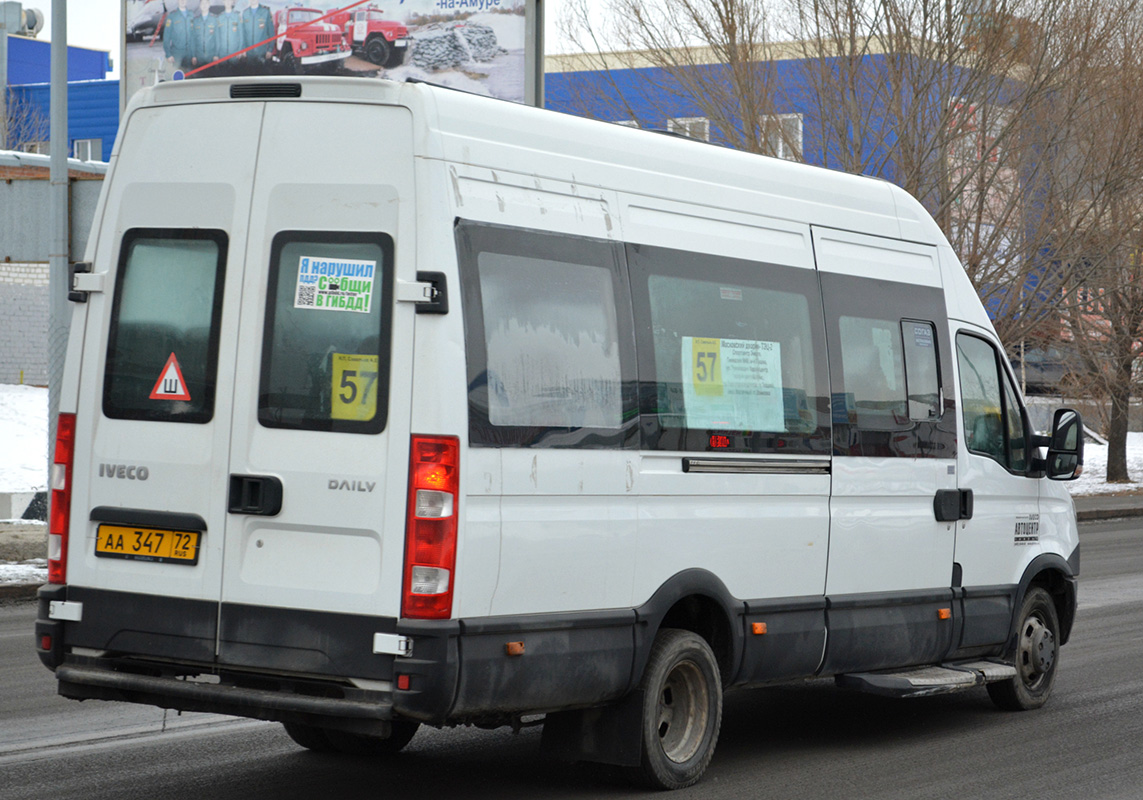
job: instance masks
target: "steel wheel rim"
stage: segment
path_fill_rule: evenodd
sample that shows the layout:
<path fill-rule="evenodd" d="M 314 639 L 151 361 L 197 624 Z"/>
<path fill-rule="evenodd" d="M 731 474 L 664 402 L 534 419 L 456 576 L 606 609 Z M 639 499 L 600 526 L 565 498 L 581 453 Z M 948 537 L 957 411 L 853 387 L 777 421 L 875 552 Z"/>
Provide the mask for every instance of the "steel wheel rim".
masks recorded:
<path fill-rule="evenodd" d="M 662 751 L 672 762 L 683 763 L 693 757 L 699 750 L 705 735 L 709 713 L 709 691 L 701 670 L 693 661 L 683 661 L 673 667 L 663 683 L 658 696 L 657 733 Z"/>
<path fill-rule="evenodd" d="M 1018 666 L 1024 685 L 1034 691 L 1043 683 L 1054 667 L 1056 653 L 1054 632 L 1037 616 L 1032 614 L 1024 623 L 1021 630 L 1018 654 Z"/>

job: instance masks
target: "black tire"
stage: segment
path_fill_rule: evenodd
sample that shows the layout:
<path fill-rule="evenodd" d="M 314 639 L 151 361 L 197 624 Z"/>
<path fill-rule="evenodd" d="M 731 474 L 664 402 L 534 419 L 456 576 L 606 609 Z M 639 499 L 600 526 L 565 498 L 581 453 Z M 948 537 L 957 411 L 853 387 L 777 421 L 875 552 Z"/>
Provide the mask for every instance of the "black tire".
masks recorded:
<path fill-rule="evenodd" d="M 390 736 L 385 738 L 330 729 L 323 732 L 335 751 L 346 755 L 359 756 L 392 756 L 402 750 L 414 736 L 419 728 L 419 723 L 403 720 L 393 720 Z"/>
<path fill-rule="evenodd" d="M 690 631 L 663 628 L 657 635 L 640 686 L 644 693 L 642 720 L 642 763 L 636 776 L 654 789 L 679 789 L 693 784 L 701 778 L 713 756 L 720 729 L 722 712 L 722 688 L 717 661 L 705 640 Z"/>
<path fill-rule="evenodd" d="M 280 58 L 280 68 L 283 73 L 289 75 L 295 75 L 299 73 L 300 69 L 300 65 L 291 48 L 284 50 Z"/>
<path fill-rule="evenodd" d="M 334 747 L 327 737 L 325 729 L 315 726 L 297 723 L 283 723 L 284 730 L 294 742 L 304 748 L 317 752 L 325 753 L 334 751 Z"/>
<path fill-rule="evenodd" d="M 390 48 L 383 36 L 374 36 L 367 40 L 364 47 L 364 51 L 367 59 L 371 62 L 379 66 L 385 66 L 390 57 Z"/>
<path fill-rule="evenodd" d="M 391 47 L 390 52 L 388 57 L 382 66 L 386 68 L 395 68 L 401 66 L 404 62 L 408 49 L 407 45 L 405 48 Z"/>
<path fill-rule="evenodd" d="M 1017 674 L 1014 678 L 987 684 L 990 699 L 1001 709 L 1015 711 L 1036 709 L 1044 705 L 1050 696 L 1057 671 L 1059 648 L 1059 625 L 1057 611 L 1050 595 L 1043 588 L 1033 587 L 1028 590 L 1019 613 L 1020 622 L 1016 637 L 1015 648 L 1011 655 Z"/>

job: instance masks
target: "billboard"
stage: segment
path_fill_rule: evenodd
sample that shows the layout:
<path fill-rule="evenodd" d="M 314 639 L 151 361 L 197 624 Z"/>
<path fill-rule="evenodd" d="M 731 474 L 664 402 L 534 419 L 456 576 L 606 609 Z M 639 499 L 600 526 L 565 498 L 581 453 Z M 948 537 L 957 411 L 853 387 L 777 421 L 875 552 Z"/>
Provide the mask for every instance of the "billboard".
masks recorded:
<path fill-rule="evenodd" d="M 537 0 L 292 0 L 124 0 L 123 106 L 137 90 L 164 81 L 224 76 L 321 74 L 401 81 L 414 78 L 498 98 L 537 105 L 542 104 L 541 41 L 542 20 Z"/>

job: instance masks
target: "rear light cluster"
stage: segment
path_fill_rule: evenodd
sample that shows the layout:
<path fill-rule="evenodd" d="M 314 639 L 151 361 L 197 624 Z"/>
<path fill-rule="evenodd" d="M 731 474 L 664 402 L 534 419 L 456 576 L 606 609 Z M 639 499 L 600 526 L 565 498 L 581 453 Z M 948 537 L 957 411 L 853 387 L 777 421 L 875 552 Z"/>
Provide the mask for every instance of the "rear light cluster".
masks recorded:
<path fill-rule="evenodd" d="M 407 618 L 446 619 L 451 617 L 457 542 L 457 520 L 459 477 L 459 440 L 455 437 L 413 435 L 411 445 L 402 616 Z"/>
<path fill-rule="evenodd" d="M 50 475 L 50 509 L 48 547 L 48 577 L 51 584 L 65 584 L 71 497 L 72 471 L 74 460 L 75 431 L 76 419 L 74 414 L 60 413 L 58 417 L 54 455 Z"/>

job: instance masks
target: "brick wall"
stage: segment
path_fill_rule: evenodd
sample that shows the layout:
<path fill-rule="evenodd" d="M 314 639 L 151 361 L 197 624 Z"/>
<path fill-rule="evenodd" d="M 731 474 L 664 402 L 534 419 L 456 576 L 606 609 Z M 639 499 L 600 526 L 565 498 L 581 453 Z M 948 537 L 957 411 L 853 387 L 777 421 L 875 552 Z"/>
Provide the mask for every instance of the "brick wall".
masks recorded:
<path fill-rule="evenodd" d="M 25 384 L 46 385 L 48 381 L 49 272 L 47 263 L 0 262 L 0 384 L 19 384 L 22 378 Z"/>

